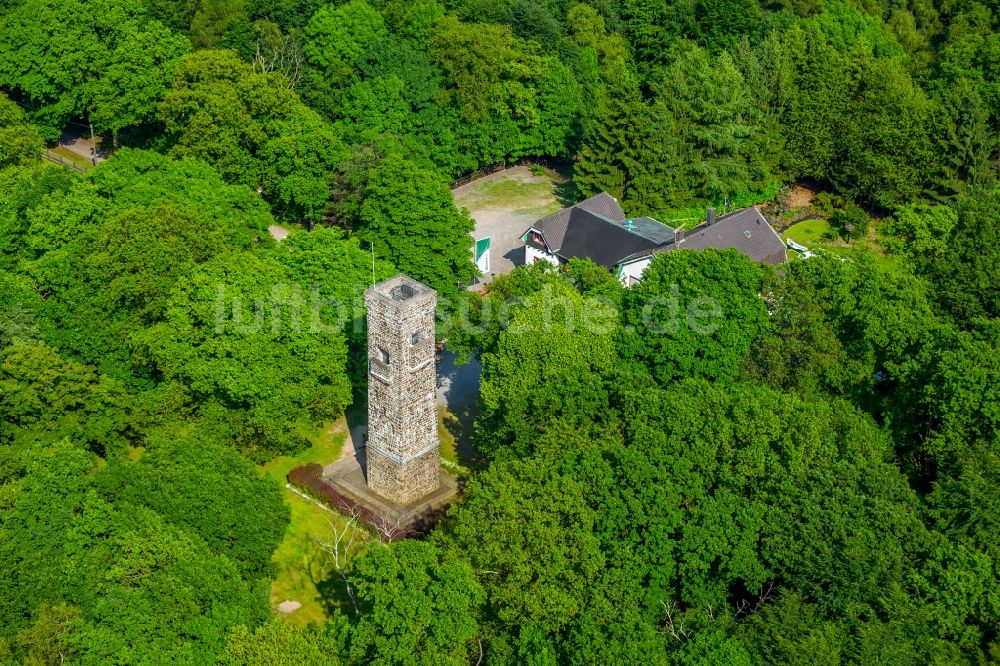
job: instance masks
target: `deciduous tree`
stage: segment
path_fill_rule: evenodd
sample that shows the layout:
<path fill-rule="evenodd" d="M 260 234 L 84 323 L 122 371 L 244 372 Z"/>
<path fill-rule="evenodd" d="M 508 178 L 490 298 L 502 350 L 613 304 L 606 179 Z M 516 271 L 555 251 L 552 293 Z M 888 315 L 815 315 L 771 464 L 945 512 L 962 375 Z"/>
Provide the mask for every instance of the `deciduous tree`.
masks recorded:
<path fill-rule="evenodd" d="M 471 255 L 473 222 L 466 211 L 457 209 L 447 183 L 437 174 L 398 156 L 388 156 L 372 173 L 365 190 L 365 200 L 361 207 L 359 236 L 373 244 L 377 255 L 389 261 L 401 271 L 437 289 L 442 296 L 451 297 L 460 286 L 468 283 L 476 272 Z"/>

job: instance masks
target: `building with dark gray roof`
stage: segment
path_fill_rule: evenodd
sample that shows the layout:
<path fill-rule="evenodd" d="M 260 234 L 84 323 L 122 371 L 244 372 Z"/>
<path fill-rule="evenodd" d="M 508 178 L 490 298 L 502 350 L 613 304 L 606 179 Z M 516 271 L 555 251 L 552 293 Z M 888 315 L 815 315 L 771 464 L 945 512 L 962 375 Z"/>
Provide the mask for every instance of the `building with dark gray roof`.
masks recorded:
<path fill-rule="evenodd" d="M 785 245 L 758 209 L 752 207 L 732 212 L 713 221 L 711 212 L 708 221 L 683 234 L 670 249 L 688 249 L 697 250 L 709 248 L 724 249 L 735 248 L 756 262 L 779 265 L 787 261 Z"/>
<path fill-rule="evenodd" d="M 785 246 L 757 208 L 747 208 L 716 218 L 713 209 L 709 209 L 708 220 L 686 233 L 682 228 L 673 229 L 650 217 L 627 218 L 616 200 L 604 191 L 576 205 L 559 211 L 536 222 L 524 234 L 526 264 L 544 260 L 558 266 L 573 258 L 587 258 L 614 271 L 627 287 L 639 280 L 643 271 L 657 253 L 681 249 L 699 250 L 709 248 L 738 250 L 754 261 L 776 265 L 786 262 Z"/>

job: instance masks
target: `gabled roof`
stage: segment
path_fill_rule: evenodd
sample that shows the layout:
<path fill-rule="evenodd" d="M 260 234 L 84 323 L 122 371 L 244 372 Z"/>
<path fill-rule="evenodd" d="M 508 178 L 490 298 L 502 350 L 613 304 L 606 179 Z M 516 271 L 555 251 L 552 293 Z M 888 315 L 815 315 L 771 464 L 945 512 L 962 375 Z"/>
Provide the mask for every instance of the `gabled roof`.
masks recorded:
<path fill-rule="evenodd" d="M 571 207 L 565 208 L 550 215 L 537 222 L 531 226 L 541 232 L 549 248 L 554 252 L 558 252 L 562 247 L 570 221 L 574 211 L 579 210 L 588 211 L 612 221 L 625 221 L 625 215 L 616 199 L 606 192 L 602 192 Z"/>
<path fill-rule="evenodd" d="M 684 234 L 680 243 L 670 242 L 656 248 L 651 252 L 641 253 L 627 257 L 623 263 L 629 263 L 649 256 L 654 253 L 682 249 L 699 250 L 708 248 L 721 249 L 737 249 L 755 262 L 779 265 L 787 261 L 786 246 L 757 208 L 746 208 L 721 217 L 711 224 L 704 223 Z"/>
<path fill-rule="evenodd" d="M 784 244 L 757 208 L 746 208 L 720 217 L 711 224 L 706 222 L 683 235 L 678 243 L 675 238 L 674 230 L 650 217 L 627 219 L 618 202 L 609 194 L 603 192 L 580 203 L 552 214 L 533 224 L 531 228 L 540 232 L 549 251 L 565 259 L 583 256 L 609 268 L 660 252 L 678 249 L 737 249 L 756 262 L 778 265 L 787 260 Z"/>
<path fill-rule="evenodd" d="M 679 244 L 672 244 L 668 249 L 687 249 L 698 250 L 708 248 L 724 249 L 733 248 L 737 249 L 756 262 L 778 265 L 787 261 L 785 245 L 758 209 L 750 207 L 719 217 L 711 226 L 705 223 L 688 232 Z"/>
<path fill-rule="evenodd" d="M 612 269 L 628 257 L 638 253 L 650 252 L 662 244 L 628 229 L 619 221 L 614 221 L 580 208 L 575 208 L 571 212 L 562 244 L 558 251 L 559 255 L 567 259 L 578 257 L 588 258 L 598 264 Z"/>

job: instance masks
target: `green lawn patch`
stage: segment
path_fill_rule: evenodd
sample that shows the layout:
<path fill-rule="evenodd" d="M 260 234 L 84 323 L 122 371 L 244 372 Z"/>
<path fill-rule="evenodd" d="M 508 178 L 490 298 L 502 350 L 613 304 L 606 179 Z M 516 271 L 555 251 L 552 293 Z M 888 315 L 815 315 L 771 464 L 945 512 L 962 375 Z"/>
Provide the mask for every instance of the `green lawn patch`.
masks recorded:
<path fill-rule="evenodd" d="M 902 270 L 902 265 L 896 256 L 886 254 L 877 239 L 877 225 L 873 223 L 872 228 L 867 237 L 855 240 L 849 243 L 840 238 L 827 220 L 823 219 L 812 219 L 803 221 L 793 225 L 780 235 L 785 242 L 789 239 L 807 247 L 810 251 L 840 255 L 847 255 L 855 248 L 866 247 L 876 256 L 879 263 L 887 270 L 894 273 Z M 788 254 L 790 258 L 797 258 L 799 254 L 789 249 Z M 835 236 L 831 240 L 830 235 Z"/>
<path fill-rule="evenodd" d="M 831 244 L 833 241 L 825 237 L 829 234 L 836 236 L 836 233 L 828 221 L 824 219 L 813 219 L 797 223 L 785 231 L 783 235 L 784 238 L 790 238 L 796 242 L 804 245 L 820 243 Z"/>
<path fill-rule="evenodd" d="M 494 178 L 471 184 L 457 196 L 457 204 L 472 211 L 501 209 L 508 210 L 517 215 L 527 215 L 543 217 L 564 207 L 557 197 L 557 190 L 561 185 L 547 176 L 531 176 L 525 168 L 524 173 L 518 172 L 504 177 Z"/>
<path fill-rule="evenodd" d="M 94 167 L 91 160 L 76 153 L 63 146 L 59 145 L 49 149 L 50 152 L 58 156 L 64 160 L 71 163 L 82 170 L 88 170 Z"/>
<path fill-rule="evenodd" d="M 311 622 L 321 622 L 343 603 L 343 591 L 340 584 L 333 579 L 330 558 L 317 543 L 317 539 L 329 540 L 332 530 L 330 520 L 339 526 L 344 524 L 344 518 L 313 503 L 285 489 L 285 500 L 291 510 L 291 520 L 283 540 L 272 558 L 277 570 L 270 592 L 272 610 L 283 601 L 294 600 L 302 604 L 301 608 L 284 617 L 289 622 L 297 626 L 304 626 Z M 263 473 L 284 488 L 288 472 L 295 467 L 311 462 L 326 465 L 337 458 L 347 436 L 347 421 L 343 417 L 314 435 L 309 448 L 293 456 L 282 456 L 259 468 Z M 356 553 L 361 546 L 366 535 L 363 531 L 356 538 L 352 553 Z"/>
<path fill-rule="evenodd" d="M 438 417 L 438 428 L 440 443 L 440 452 L 445 468 L 461 477 L 469 477 L 472 472 L 481 468 L 485 465 L 485 457 L 473 446 L 473 425 L 476 413 L 470 409 L 459 415 L 452 413 L 446 407 L 438 405 L 437 409 Z"/>
<path fill-rule="evenodd" d="M 347 435 L 347 423 L 343 417 L 335 422 L 326 426 L 312 434 L 309 438 L 312 443 L 310 447 L 292 456 L 279 456 L 259 468 L 263 473 L 284 485 L 289 471 L 298 466 L 313 462 L 325 465 L 330 463 L 338 457 Z"/>

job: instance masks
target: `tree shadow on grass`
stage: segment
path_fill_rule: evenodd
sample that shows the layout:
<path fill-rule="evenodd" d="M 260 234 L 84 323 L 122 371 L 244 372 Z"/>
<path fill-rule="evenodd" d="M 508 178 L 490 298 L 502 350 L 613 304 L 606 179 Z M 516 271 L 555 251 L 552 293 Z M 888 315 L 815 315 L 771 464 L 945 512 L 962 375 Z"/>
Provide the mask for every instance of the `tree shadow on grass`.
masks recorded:
<path fill-rule="evenodd" d="M 443 408 L 439 408 L 440 422 L 443 428 L 442 438 L 446 447 L 451 446 L 455 459 L 459 466 L 471 472 L 481 470 L 486 466 L 487 460 L 483 454 L 476 448 L 475 441 L 474 423 L 478 413 L 478 407 L 475 403 L 458 408 L 458 413 L 453 413 Z M 448 438 L 454 443 L 448 443 Z"/>
<path fill-rule="evenodd" d="M 353 606 L 345 584 L 337 571 L 331 569 L 328 575 L 320 579 L 312 581 L 320 596 L 320 602 L 326 615 L 331 618 L 336 613 L 352 616 L 354 612 Z"/>
<path fill-rule="evenodd" d="M 559 203 L 565 207 L 571 206 L 583 199 L 583 194 L 572 180 L 568 180 L 563 182 L 553 181 L 553 191 L 555 196 Z"/>

